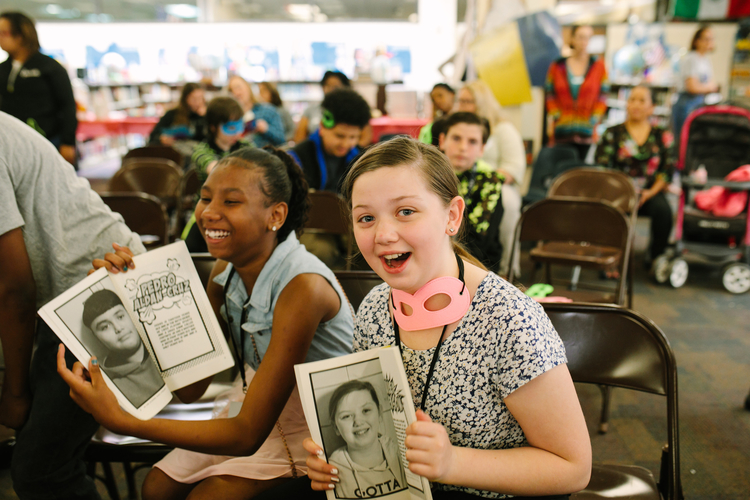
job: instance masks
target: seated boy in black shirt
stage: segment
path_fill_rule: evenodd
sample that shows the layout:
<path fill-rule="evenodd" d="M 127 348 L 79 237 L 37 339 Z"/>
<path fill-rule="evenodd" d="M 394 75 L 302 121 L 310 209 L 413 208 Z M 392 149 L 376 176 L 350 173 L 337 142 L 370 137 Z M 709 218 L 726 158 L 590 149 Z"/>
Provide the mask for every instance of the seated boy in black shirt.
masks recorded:
<path fill-rule="evenodd" d="M 313 189 L 330 191 L 338 193 L 340 180 L 344 177 L 350 163 L 359 153 L 357 145 L 364 127 L 368 125 L 371 116 L 369 105 L 356 91 L 342 88 L 329 92 L 322 101 L 322 117 L 320 127 L 305 140 L 294 147 L 290 153 L 302 168 L 309 185 Z"/>

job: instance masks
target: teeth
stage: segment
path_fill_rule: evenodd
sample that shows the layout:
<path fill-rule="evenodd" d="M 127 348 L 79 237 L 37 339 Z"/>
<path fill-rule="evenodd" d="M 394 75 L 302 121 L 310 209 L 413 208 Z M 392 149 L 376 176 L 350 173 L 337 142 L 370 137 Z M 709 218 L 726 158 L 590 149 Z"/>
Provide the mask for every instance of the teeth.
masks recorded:
<path fill-rule="evenodd" d="M 386 255 L 383 257 L 387 260 L 390 260 L 395 259 L 403 255 L 403 253 L 397 253 L 399 254 L 394 254 Z"/>
<path fill-rule="evenodd" d="M 222 239 L 228 236 L 230 232 L 222 230 L 218 230 L 206 229 L 205 233 L 209 238 L 214 239 Z"/>

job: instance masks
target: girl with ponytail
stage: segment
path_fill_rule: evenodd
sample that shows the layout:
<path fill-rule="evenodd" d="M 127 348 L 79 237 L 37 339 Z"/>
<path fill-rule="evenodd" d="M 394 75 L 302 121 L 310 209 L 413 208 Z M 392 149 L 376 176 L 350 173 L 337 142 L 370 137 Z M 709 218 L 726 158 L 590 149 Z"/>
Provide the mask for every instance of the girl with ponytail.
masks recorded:
<path fill-rule="evenodd" d="M 97 364 L 89 363 L 90 382 L 81 377 L 82 366 L 69 371 L 59 362 L 58 370 L 71 387 L 73 398 L 109 430 L 178 447 L 150 471 L 143 485 L 143 499 L 213 498 L 230 499 L 251 498 L 266 489 L 307 473 L 302 439 L 309 436 L 295 382 L 293 365 L 350 353 L 352 342 L 353 318 L 345 296 L 333 273 L 297 241 L 309 211 L 308 187 L 301 170 L 282 150 L 243 149 L 221 159 L 204 182 L 195 212 L 196 222 L 211 254 L 218 259 L 206 288 L 213 307 L 228 328 L 243 367 L 233 389 L 226 395 L 230 403 L 215 420 L 194 422 L 159 419 L 140 421 L 122 411 L 101 378 Z M 131 251 L 118 245 L 115 252 L 94 263 L 114 271 L 133 265 Z M 179 398 L 186 402 L 195 401 L 206 391 L 210 378 L 178 391 Z"/>

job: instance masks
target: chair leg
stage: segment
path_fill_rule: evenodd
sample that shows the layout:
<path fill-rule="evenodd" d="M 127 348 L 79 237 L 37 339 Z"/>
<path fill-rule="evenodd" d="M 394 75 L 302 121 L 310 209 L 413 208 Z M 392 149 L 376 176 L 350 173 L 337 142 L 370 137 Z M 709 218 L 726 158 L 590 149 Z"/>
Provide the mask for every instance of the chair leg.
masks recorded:
<path fill-rule="evenodd" d="M 102 467 L 104 472 L 104 478 L 103 478 L 106 488 L 111 500 L 120 500 L 119 492 L 117 486 L 112 467 L 110 462 L 101 462 Z"/>
<path fill-rule="evenodd" d="M 611 389 L 610 386 L 604 385 L 599 385 L 600 390 L 602 394 L 602 406 L 600 418 L 599 431 L 600 434 L 605 434 L 608 430 L 608 423 L 610 404 Z"/>
<path fill-rule="evenodd" d="M 627 300 L 628 308 L 633 309 L 634 278 L 634 274 L 635 270 L 634 263 L 634 253 L 631 248 L 630 256 L 630 261 L 628 273 L 628 277 L 627 288 L 628 288 L 627 295 Z"/>
<path fill-rule="evenodd" d="M 574 266 L 572 273 L 571 280 L 571 282 L 569 286 L 569 290 L 574 291 L 578 288 L 577 287 L 580 277 L 581 270 L 581 266 Z"/>
<path fill-rule="evenodd" d="M 123 462 L 123 466 L 127 485 L 128 492 L 128 496 L 129 500 L 138 500 L 138 496 L 135 481 L 135 470 L 129 462 Z"/>

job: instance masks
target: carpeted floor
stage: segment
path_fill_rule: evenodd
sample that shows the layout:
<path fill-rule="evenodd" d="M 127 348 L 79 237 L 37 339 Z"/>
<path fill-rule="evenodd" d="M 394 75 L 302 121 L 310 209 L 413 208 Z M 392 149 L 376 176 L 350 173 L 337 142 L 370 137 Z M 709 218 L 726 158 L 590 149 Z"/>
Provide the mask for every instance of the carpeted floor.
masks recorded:
<path fill-rule="evenodd" d="M 692 500 L 715 499 L 750 499 L 750 412 L 743 409 L 742 405 L 750 387 L 750 293 L 735 297 L 722 289 L 718 269 L 691 267 L 687 285 L 677 290 L 654 284 L 643 270 L 641 259 L 646 242 L 647 226 L 639 220 L 638 233 L 634 308 L 651 319 L 664 330 L 674 350 L 678 368 L 682 486 L 686 498 Z M 609 432 L 603 435 L 597 434 L 601 398 L 597 387 L 578 385 L 578 390 L 590 429 L 595 461 L 611 463 L 636 464 L 649 468 L 658 476 L 661 446 L 666 442 L 665 398 L 619 389 L 613 390 Z M 14 499 L 8 471 L 0 471 L 0 498 Z M 123 499 L 127 494 L 121 467 L 117 464 L 115 469 Z M 136 475 L 139 485 L 145 475 L 143 470 Z M 108 498 L 102 486 L 102 498 Z"/>

